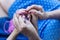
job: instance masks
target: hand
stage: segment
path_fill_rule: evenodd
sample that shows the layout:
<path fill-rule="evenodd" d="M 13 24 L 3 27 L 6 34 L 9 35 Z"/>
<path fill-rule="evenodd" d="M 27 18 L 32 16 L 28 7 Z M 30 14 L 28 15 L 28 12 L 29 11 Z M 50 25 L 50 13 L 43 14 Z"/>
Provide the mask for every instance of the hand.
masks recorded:
<path fill-rule="evenodd" d="M 36 18 L 37 17 L 32 14 L 32 18 L 31 18 L 31 14 L 30 15 L 27 9 L 20 9 L 16 11 L 16 13 L 17 15 L 25 16 L 26 19 L 28 19 L 33 24 L 37 31 L 37 18 Z M 32 19 L 33 18 L 33 19 Z"/>
<path fill-rule="evenodd" d="M 21 9 L 17 11 L 16 14 L 15 13 L 13 19 L 14 24 L 17 29 L 20 30 L 20 29 L 23 29 L 24 27 L 27 27 L 29 25 L 28 23 L 26 24 L 26 21 L 27 20 L 24 15 L 19 15 L 19 14 L 25 13 L 25 14 L 28 13 L 25 11 L 25 9 Z M 31 21 L 29 20 L 29 22 Z M 19 19 L 19 18 L 21 18 Z M 31 24 L 31 23 L 30 23 Z M 27 25 L 27 26 L 26 25 Z M 31 26 L 31 25 L 30 26 Z"/>
<path fill-rule="evenodd" d="M 21 9 L 21 10 L 19 10 L 16 12 L 16 14 L 14 14 L 14 16 L 13 16 L 13 23 L 15 27 L 15 29 L 13 30 L 13 32 L 10 34 L 10 36 L 7 38 L 7 40 L 15 40 L 17 36 L 21 32 L 24 31 L 25 27 L 24 19 L 22 19 L 23 18 L 23 15 L 20 14 L 27 13 L 25 12 L 25 9 Z M 21 19 L 19 20 L 19 18 Z M 19 22 L 19 21 L 21 21 Z M 19 17 L 20 16 L 20 17 Z M 21 17 L 22 17 L 22 18 Z"/>
<path fill-rule="evenodd" d="M 30 13 L 35 15 L 39 17 L 41 19 L 43 19 L 47 17 L 46 11 L 45 13 L 44 10 L 42 6 L 38 5 L 33 5 L 28 7 L 27 8 L 27 9 Z"/>
<path fill-rule="evenodd" d="M 19 22 L 19 16 L 22 17 L 26 17 L 22 14 L 27 12 L 25 12 L 25 9 L 24 9 L 19 9 L 21 10 L 17 10 L 13 17 L 13 21 L 15 28 L 21 32 L 22 30 L 25 26 L 24 21 L 23 23 L 24 19 L 21 18 L 20 21 L 22 22 Z"/>
<path fill-rule="evenodd" d="M 37 31 L 38 27 L 37 29 L 37 24 L 38 16 L 41 20 L 42 19 L 42 15 L 44 11 L 42 7 L 43 6 L 37 5 L 31 5 L 33 6 L 29 6 L 28 5 L 27 10 L 31 15 L 31 22 L 34 26 L 36 29 Z"/>
<path fill-rule="evenodd" d="M 13 21 L 16 28 L 16 29 L 22 33 L 30 38 L 34 37 L 35 38 L 37 39 L 38 38 L 38 34 L 36 30 L 29 20 L 25 19 L 25 17 L 18 15 L 20 14 L 15 14 L 13 20 L 15 21 Z M 21 12 L 22 14 L 22 11 Z M 32 37 L 32 35 L 33 35 L 33 36 Z"/>
<path fill-rule="evenodd" d="M 16 11 L 16 14 L 22 16 L 26 16 L 24 17 L 28 20 L 32 20 L 30 18 L 30 13 L 25 9 L 20 9 Z"/>

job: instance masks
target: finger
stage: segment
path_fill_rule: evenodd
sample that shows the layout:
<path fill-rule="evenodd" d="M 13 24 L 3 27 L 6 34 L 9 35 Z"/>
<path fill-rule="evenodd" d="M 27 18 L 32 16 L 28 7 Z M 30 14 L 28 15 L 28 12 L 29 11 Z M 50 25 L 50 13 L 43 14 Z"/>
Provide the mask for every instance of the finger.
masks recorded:
<path fill-rule="evenodd" d="M 15 13 L 14 20 L 16 27 L 15 27 L 19 32 L 21 29 L 21 32 L 24 26 L 25 26 L 22 21 L 24 20 L 21 18 L 21 15 L 18 19 L 16 16 L 16 15 Z M 19 19 L 20 17 L 20 21 Z"/>
<path fill-rule="evenodd" d="M 14 22 L 16 26 L 17 30 L 19 26 L 19 22 L 17 17 L 15 13 L 14 16 Z"/>
<path fill-rule="evenodd" d="M 26 21 L 26 24 L 30 24 L 32 23 L 28 20 L 24 20 Z"/>
<path fill-rule="evenodd" d="M 13 17 L 13 22 L 14 26 L 16 26 L 15 23 L 16 25 L 15 20 L 15 13 Z"/>
<path fill-rule="evenodd" d="M 28 11 L 30 12 L 30 13 L 35 15 L 36 17 L 40 17 L 42 20 L 42 17 L 43 13 L 39 11 L 33 9 L 33 10 Z"/>
<path fill-rule="evenodd" d="M 22 25 L 26 24 L 24 22 L 25 19 L 23 17 L 19 16 L 19 23 Z"/>
<path fill-rule="evenodd" d="M 33 9 L 28 12 L 32 14 L 38 15 L 40 13 L 36 10 Z"/>
<path fill-rule="evenodd" d="M 32 9 L 38 10 L 42 12 L 43 12 L 43 10 L 42 6 L 38 5 L 33 5 L 26 8 L 28 9 L 26 10 L 30 11 Z"/>
<path fill-rule="evenodd" d="M 16 28 L 15 22 L 13 17 L 13 24 Z"/>
<path fill-rule="evenodd" d="M 24 15 L 27 15 L 26 9 L 21 9 L 17 11 L 17 17 L 20 17 L 18 16 L 24 17 Z"/>
<path fill-rule="evenodd" d="M 22 15 L 22 14 L 26 14 L 27 13 L 26 9 L 20 9 L 16 11 L 16 13 Z"/>
<path fill-rule="evenodd" d="M 27 15 L 27 20 L 29 20 L 30 22 L 31 17 L 30 19 L 30 14 Z"/>

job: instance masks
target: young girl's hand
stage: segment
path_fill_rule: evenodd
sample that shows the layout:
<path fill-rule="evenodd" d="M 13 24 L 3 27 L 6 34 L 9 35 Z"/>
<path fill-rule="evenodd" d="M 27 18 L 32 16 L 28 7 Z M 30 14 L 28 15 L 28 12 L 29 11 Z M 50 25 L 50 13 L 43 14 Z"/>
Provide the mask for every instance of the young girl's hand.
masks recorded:
<path fill-rule="evenodd" d="M 17 29 L 19 30 L 24 28 L 25 27 L 29 26 L 28 25 L 32 26 L 30 25 L 31 23 L 30 24 L 25 21 L 29 21 L 30 23 L 30 21 L 29 17 L 30 19 L 29 15 L 27 15 L 28 19 L 27 20 L 24 14 L 27 14 L 26 10 L 25 9 L 21 9 L 17 11 L 15 15 L 14 13 L 13 21 L 14 25 L 16 28 Z"/>
<path fill-rule="evenodd" d="M 18 14 L 15 14 L 13 20 L 15 26 L 18 31 L 19 31 L 30 38 L 34 37 L 33 38 L 33 40 L 36 38 L 36 39 L 40 39 L 39 38 L 38 34 L 36 30 L 32 24 L 29 20 L 25 19 L 26 18 Z M 21 12 L 22 14 L 22 11 Z M 33 35 L 33 36 L 32 37 L 32 35 Z"/>
<path fill-rule="evenodd" d="M 25 26 L 24 19 L 21 18 L 26 17 L 22 14 L 27 12 L 25 12 L 25 9 L 19 9 L 21 10 L 16 10 L 18 11 L 14 14 L 13 19 L 13 21 L 14 25 L 17 30 L 22 31 L 22 30 Z M 19 19 L 20 17 L 20 21 Z"/>

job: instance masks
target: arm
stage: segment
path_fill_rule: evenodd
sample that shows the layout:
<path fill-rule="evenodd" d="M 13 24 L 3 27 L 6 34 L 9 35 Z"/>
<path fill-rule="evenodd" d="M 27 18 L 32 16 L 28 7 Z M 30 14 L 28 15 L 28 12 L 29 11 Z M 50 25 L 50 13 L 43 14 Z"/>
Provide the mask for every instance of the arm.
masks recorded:
<path fill-rule="evenodd" d="M 37 31 L 36 30 L 32 24 L 27 20 L 26 21 L 26 26 L 23 30 L 22 33 L 30 39 L 28 40 L 40 40 L 40 38 Z"/>
<path fill-rule="evenodd" d="M 47 12 L 43 12 L 35 10 L 31 10 L 31 13 L 35 14 L 35 15 L 39 17 L 37 18 L 44 19 L 60 19 L 60 9 L 58 9 L 53 11 Z"/>
<path fill-rule="evenodd" d="M 1 4 L 1 0 L 0 1 L 0 17 L 7 17 L 7 15 L 5 11 L 2 7 Z"/>
<path fill-rule="evenodd" d="M 1 8 L 1 5 L 0 8 L 0 17 L 8 17 L 4 10 Z"/>
<path fill-rule="evenodd" d="M 28 36 L 29 40 L 40 40 L 40 38 L 37 32 L 36 32 L 36 30 L 35 31 L 32 31 L 32 29 L 29 29 L 29 28 L 25 29 L 25 31 L 22 33 L 25 34 L 25 36 Z M 15 28 L 14 31 L 11 33 L 10 36 L 7 38 L 7 40 L 15 40 L 17 36 L 20 32 Z M 26 34 L 27 32 L 28 34 Z M 34 29 L 33 29 L 34 30 Z"/>
<path fill-rule="evenodd" d="M 0 17 L 8 17 L 7 12 L 8 14 L 8 10 L 12 4 L 15 0 L 0 0 L 0 10 L 1 14 L 0 12 Z"/>
<path fill-rule="evenodd" d="M 5 11 L 6 12 L 8 12 L 8 10 L 15 0 L 0 0 L 0 4 Z"/>
<path fill-rule="evenodd" d="M 46 12 L 47 15 L 45 16 L 49 16 L 47 18 L 51 19 L 49 18 L 56 19 L 60 19 L 60 9 L 58 9 L 50 12 Z"/>
<path fill-rule="evenodd" d="M 52 19 L 60 19 L 59 16 L 60 18 L 60 9 L 55 10 L 50 12 L 44 12 L 43 7 L 38 5 L 34 5 L 30 6 L 27 8 L 29 12 L 31 9 L 33 11 L 30 12 L 36 13 L 34 14 L 39 17 L 41 19 L 49 19 L 47 18 Z M 33 9 L 35 10 L 33 10 L 32 9 Z"/>
<path fill-rule="evenodd" d="M 19 31 L 15 28 L 14 30 L 7 39 L 8 40 L 15 40 L 17 36 L 19 33 Z"/>

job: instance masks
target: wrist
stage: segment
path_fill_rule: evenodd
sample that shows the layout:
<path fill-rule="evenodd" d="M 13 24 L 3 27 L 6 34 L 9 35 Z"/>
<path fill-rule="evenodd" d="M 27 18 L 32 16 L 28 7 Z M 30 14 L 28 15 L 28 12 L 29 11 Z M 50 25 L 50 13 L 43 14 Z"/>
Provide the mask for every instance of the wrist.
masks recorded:
<path fill-rule="evenodd" d="M 48 17 L 48 16 L 47 12 L 42 12 L 38 11 L 37 15 L 38 14 L 37 16 L 41 19 L 47 19 Z"/>
<path fill-rule="evenodd" d="M 41 14 L 41 19 L 48 19 L 49 15 L 48 16 L 48 12 L 44 12 L 42 13 Z"/>
<path fill-rule="evenodd" d="M 40 40 L 40 38 L 38 34 L 33 34 L 29 36 L 28 35 L 29 40 Z"/>
<path fill-rule="evenodd" d="M 37 38 L 29 37 L 29 40 L 40 40 L 40 38 Z"/>

